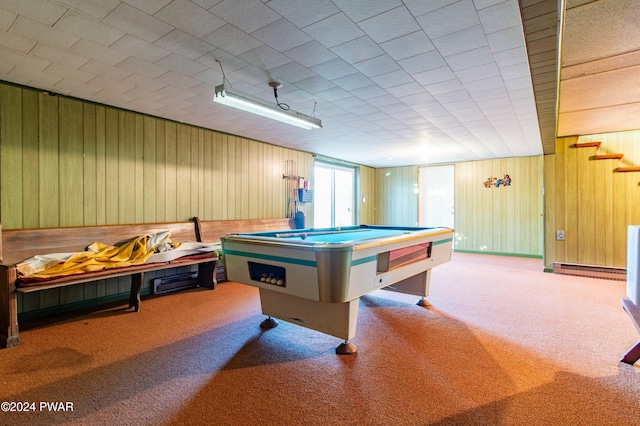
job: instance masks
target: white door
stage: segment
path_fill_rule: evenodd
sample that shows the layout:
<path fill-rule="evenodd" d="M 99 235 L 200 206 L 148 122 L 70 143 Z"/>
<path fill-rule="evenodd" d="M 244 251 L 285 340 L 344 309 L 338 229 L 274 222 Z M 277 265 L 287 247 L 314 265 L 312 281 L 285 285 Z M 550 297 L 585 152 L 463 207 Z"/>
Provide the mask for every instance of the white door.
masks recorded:
<path fill-rule="evenodd" d="M 314 195 L 313 199 L 314 207 L 314 223 L 313 227 L 319 228 L 354 225 L 355 182 L 355 170 L 351 168 L 338 166 L 326 163 L 316 162 L 314 170 Z"/>
<path fill-rule="evenodd" d="M 429 227 L 443 227 L 454 228 L 454 165 L 443 166 L 423 167 L 419 169 L 420 183 L 420 190 L 419 194 L 420 204 L 420 211 L 419 222 L 420 226 Z"/>

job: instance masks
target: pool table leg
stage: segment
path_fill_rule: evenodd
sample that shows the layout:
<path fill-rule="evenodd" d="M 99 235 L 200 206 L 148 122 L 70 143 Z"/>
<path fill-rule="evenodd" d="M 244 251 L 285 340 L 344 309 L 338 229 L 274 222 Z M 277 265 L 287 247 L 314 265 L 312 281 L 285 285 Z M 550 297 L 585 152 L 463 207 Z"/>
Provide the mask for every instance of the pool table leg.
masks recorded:
<path fill-rule="evenodd" d="M 260 327 L 264 329 L 271 329 L 277 327 L 280 323 L 275 319 L 270 316 L 269 317 L 261 322 Z"/>
<path fill-rule="evenodd" d="M 420 298 L 416 303 L 418 306 L 427 307 L 431 306 L 431 304 L 424 296 Z"/>
<path fill-rule="evenodd" d="M 345 341 L 337 346 L 336 346 L 335 350 L 336 354 L 343 355 L 353 354 L 357 352 L 357 347 L 351 343 L 346 340 Z"/>

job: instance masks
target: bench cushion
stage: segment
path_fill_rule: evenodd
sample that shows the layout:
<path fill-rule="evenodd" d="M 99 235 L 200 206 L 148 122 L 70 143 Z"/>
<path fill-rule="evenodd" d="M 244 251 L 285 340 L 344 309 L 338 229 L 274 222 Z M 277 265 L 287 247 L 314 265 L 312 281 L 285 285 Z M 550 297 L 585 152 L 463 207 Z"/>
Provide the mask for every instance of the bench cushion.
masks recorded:
<path fill-rule="evenodd" d="M 34 256 L 16 265 L 18 273 L 17 287 L 45 283 L 50 283 L 54 280 L 69 276 L 81 274 L 93 274 L 103 271 L 127 270 L 133 272 L 132 266 L 167 263 L 186 256 L 211 253 L 214 249 L 209 245 L 202 243 L 173 243 L 169 238 L 169 230 L 154 234 L 138 236 L 114 245 L 109 245 L 98 242 L 91 243 L 85 252 L 67 253 Z"/>

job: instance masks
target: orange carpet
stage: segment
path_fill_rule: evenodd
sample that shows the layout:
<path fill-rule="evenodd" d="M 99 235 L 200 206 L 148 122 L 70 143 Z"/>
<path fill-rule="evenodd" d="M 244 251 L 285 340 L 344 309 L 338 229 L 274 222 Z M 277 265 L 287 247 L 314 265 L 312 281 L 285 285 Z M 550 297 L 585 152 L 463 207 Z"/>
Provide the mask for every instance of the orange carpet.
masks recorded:
<path fill-rule="evenodd" d="M 451 262 L 433 269 L 429 309 L 415 305 L 416 297 L 381 291 L 362 297 L 355 342 L 359 353 L 340 357 L 333 350 L 339 339 L 284 322 L 267 332 L 258 327 L 262 319 L 257 289 L 232 282 L 220 284 L 216 290 L 196 289 L 143 300 L 140 313 L 127 312 L 123 306 L 59 318 L 50 318 L 47 324 L 23 324 L 20 346 L 0 350 L 0 401 L 26 404 L 27 412 L 0 412 L 0 425 L 539 425 L 611 425 L 640 423 L 640 367 L 618 363 L 620 356 L 640 338 L 619 302 L 626 289 L 623 282 L 542 273 L 542 260 L 454 253 Z"/>

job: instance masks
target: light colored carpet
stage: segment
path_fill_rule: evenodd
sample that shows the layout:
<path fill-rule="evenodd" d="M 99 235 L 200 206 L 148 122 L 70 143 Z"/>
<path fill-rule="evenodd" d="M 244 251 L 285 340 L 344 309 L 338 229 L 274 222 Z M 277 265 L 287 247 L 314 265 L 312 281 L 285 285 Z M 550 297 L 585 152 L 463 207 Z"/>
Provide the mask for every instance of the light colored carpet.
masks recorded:
<path fill-rule="evenodd" d="M 63 318 L 52 318 L 49 324 L 22 329 L 20 346 L 0 350 L 0 401 L 35 402 L 37 412 L 0 412 L 1 425 L 201 425 L 607 425 L 640 424 L 640 368 L 617 362 L 623 353 L 640 338 L 620 304 L 626 283 L 542 273 L 542 260 L 454 253 L 452 261 L 433 270 L 429 310 L 415 305 L 416 297 L 379 291 L 361 298 L 355 355 L 339 356 L 333 350 L 339 339 L 283 322 L 275 329 L 263 331 L 258 327 L 262 319 L 257 289 L 236 283 L 221 283 L 215 291 L 196 289 L 144 300 L 139 313 L 126 312 L 122 306 Z M 40 411 L 40 402 L 72 402 L 73 412 Z"/>

